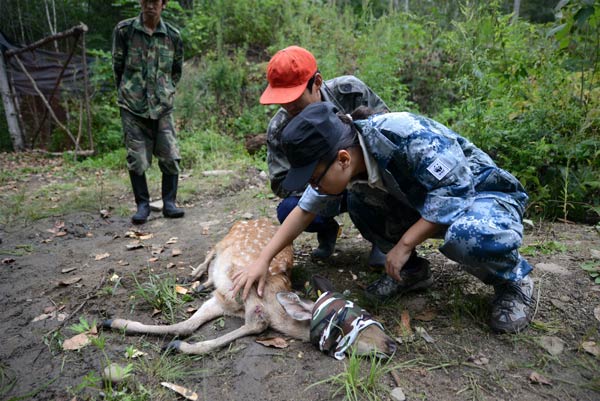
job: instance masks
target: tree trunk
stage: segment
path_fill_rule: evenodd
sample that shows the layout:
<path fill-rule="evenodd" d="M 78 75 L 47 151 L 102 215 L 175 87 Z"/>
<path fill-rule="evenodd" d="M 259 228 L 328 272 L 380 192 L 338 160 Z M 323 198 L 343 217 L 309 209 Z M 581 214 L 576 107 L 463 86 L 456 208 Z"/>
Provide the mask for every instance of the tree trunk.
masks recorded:
<path fill-rule="evenodd" d="M 51 17 L 50 11 L 48 5 L 48 0 L 45 0 L 45 6 L 47 19 L 50 32 L 52 36 L 56 35 L 57 31 L 56 16 L 56 10 L 54 0 L 50 0 L 52 1 L 52 12 L 53 17 Z M 57 53 L 59 52 L 58 43 L 56 40 L 54 43 L 55 50 Z"/>
<path fill-rule="evenodd" d="M 514 0 L 513 11 L 512 23 L 515 23 L 518 19 L 519 17 L 521 0 Z"/>
<path fill-rule="evenodd" d="M 11 92 L 8 79 L 8 74 L 3 54 L 0 53 L 0 89 L 10 136 L 12 141 L 14 151 L 20 151 L 24 150 L 24 145 L 22 133 L 19 125 L 17 112 Z"/>

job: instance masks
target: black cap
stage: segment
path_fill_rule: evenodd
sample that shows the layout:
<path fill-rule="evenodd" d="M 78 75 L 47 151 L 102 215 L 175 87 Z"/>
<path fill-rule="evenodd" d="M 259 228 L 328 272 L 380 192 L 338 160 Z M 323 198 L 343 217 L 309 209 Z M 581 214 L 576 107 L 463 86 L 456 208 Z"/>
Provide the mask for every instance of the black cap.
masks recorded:
<path fill-rule="evenodd" d="M 337 145 L 343 133 L 351 131 L 351 127 L 340 120 L 336 114 L 337 110 L 334 105 L 328 102 L 316 102 L 305 107 L 301 113 L 294 117 L 284 129 L 282 135 L 282 147 L 291 166 L 282 184 L 285 189 L 292 191 L 301 189 L 305 187 L 319 162 L 324 159 L 332 159 L 338 150 Z"/>

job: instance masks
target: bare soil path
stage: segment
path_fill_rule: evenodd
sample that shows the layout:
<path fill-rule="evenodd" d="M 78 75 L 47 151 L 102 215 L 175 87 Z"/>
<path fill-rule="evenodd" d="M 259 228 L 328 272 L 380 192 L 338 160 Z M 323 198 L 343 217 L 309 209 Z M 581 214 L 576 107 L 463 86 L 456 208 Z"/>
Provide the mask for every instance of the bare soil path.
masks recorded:
<path fill-rule="evenodd" d="M 237 219 L 275 215 L 276 200 L 259 196 L 269 190 L 242 180 L 231 190 L 196 198 L 183 219 L 167 220 L 156 214 L 144 227 L 131 227 L 128 218 L 76 212 L 39 221 L 0 226 L 0 325 L 0 399 L 69 400 L 102 399 L 101 389 L 89 385 L 92 375 L 99 376 L 107 361 L 127 365 L 126 349 L 135 348 L 147 354 L 134 361 L 135 371 L 128 386 L 139 394 L 148 389 L 150 399 L 176 399 L 173 393 L 158 384 L 170 380 L 197 392 L 200 400 L 329 400 L 337 387 L 331 384 L 310 385 L 345 371 L 347 364 L 325 356 L 310 345 L 291 340 L 285 349 L 269 348 L 255 342 L 255 336 L 238 340 L 228 348 L 201 358 L 162 354 L 161 347 L 172 338 L 121 335 L 117 332 L 99 332 L 104 344 L 89 345 L 78 351 L 64 351 L 60 342 L 77 334 L 68 329 L 82 318 L 90 322 L 116 316 L 160 323 L 167 318 L 135 295 L 136 282 L 147 283 L 151 275 L 182 280 Z M 409 400 L 597 400 L 600 396 L 600 359 L 584 349 L 600 343 L 600 286 L 594 283 L 580 265 L 599 261 L 600 235 L 593 226 L 539 223 L 525 233 L 526 252 L 535 269 L 533 277 L 539 291 L 534 324 L 527 332 L 516 335 L 492 335 L 485 322 L 492 291 L 439 254 L 433 240 L 418 250 L 432 262 L 435 280 L 433 288 L 379 305 L 368 304 L 362 297 L 362 287 L 379 274 L 364 267 L 369 248 L 345 215 L 341 217 L 343 228 L 335 255 L 325 263 L 311 260 L 309 254 L 316 241 L 313 235 L 305 234 L 295 244 L 294 288 L 303 295 L 310 276 L 316 272 L 327 277 L 376 316 L 394 337 L 403 338 L 398 352 L 388 366 L 396 365 L 401 387 Z M 227 318 L 210 323 L 194 334 L 195 339 L 210 338 L 241 325 L 239 319 Z M 397 385 L 391 375 L 384 374 L 377 399 L 390 399 L 389 391 Z M 207 295 L 196 296 L 176 311 L 180 317 L 201 303 Z M 407 335 L 401 323 L 401 315 L 409 318 L 413 336 Z M 169 380 L 175 369 L 184 369 L 188 375 Z M 142 248 L 128 250 L 127 245 L 140 240 Z M 135 238 L 128 237 L 134 229 L 142 233 Z M 277 336 L 273 331 L 264 335 Z"/>

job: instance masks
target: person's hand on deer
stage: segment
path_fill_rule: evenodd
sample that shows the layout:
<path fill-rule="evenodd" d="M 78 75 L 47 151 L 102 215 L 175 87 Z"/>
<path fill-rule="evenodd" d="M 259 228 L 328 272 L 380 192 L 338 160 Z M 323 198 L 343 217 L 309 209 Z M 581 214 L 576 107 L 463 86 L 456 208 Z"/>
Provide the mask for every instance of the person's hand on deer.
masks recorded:
<path fill-rule="evenodd" d="M 249 264 L 246 269 L 240 270 L 232 277 L 233 285 L 232 292 L 235 294 L 242 290 L 242 299 L 246 300 L 251 290 L 252 286 L 256 283 L 258 296 L 262 297 L 269 266 L 274 257 L 304 231 L 304 230 L 312 221 L 316 215 L 305 211 L 296 207 L 290 214 L 280 227 L 267 245 L 262 251 L 258 259 Z"/>

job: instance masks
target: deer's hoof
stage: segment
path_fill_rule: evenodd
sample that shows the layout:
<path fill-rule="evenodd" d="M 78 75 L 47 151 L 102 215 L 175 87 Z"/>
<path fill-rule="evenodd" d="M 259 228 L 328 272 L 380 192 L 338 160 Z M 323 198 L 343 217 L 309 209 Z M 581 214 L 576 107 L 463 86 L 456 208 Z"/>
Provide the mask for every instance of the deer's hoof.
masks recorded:
<path fill-rule="evenodd" d="M 169 343 L 163 347 L 163 351 L 167 353 L 172 352 L 179 351 L 180 349 L 181 341 L 177 340 L 176 340 Z"/>
<path fill-rule="evenodd" d="M 102 322 L 102 327 L 106 329 L 108 329 L 112 328 L 113 319 L 107 319 Z"/>

